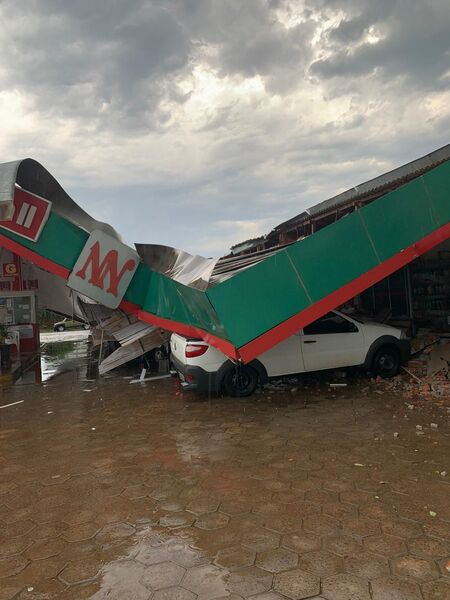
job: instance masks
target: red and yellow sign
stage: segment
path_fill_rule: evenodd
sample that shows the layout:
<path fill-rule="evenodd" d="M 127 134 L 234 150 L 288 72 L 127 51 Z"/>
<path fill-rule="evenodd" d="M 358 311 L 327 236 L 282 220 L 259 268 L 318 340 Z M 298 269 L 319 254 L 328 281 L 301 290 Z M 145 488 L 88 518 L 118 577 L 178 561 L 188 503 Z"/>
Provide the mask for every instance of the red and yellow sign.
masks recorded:
<path fill-rule="evenodd" d="M 13 277 L 18 275 L 18 269 L 16 264 L 14 263 L 3 263 L 2 268 L 2 276 L 5 277 Z"/>

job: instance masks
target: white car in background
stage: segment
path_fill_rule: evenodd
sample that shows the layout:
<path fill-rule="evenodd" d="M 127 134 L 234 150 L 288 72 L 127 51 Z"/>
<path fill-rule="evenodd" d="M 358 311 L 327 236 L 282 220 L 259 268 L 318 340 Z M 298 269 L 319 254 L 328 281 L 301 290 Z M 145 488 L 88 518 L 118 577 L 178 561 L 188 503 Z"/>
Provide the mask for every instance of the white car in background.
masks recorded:
<path fill-rule="evenodd" d="M 258 384 L 262 384 L 271 378 L 308 372 L 357 366 L 362 366 L 374 374 L 386 378 L 396 375 L 402 364 L 406 364 L 410 354 L 410 345 L 401 330 L 390 326 L 371 322 L 364 322 L 336 311 L 332 311 L 261 355 L 256 359 L 245 365 L 236 365 L 221 352 L 202 340 L 196 339 L 189 339 L 177 334 L 172 334 L 170 341 L 171 361 L 179 376 L 183 387 L 200 391 L 210 391 L 235 396 L 249 396 L 254 392 Z"/>
<path fill-rule="evenodd" d="M 90 330 L 90 324 L 86 322 L 81 321 L 67 318 L 65 318 L 58 322 L 54 323 L 53 327 L 54 331 L 58 332 L 62 332 L 71 329 L 79 329 Z"/>

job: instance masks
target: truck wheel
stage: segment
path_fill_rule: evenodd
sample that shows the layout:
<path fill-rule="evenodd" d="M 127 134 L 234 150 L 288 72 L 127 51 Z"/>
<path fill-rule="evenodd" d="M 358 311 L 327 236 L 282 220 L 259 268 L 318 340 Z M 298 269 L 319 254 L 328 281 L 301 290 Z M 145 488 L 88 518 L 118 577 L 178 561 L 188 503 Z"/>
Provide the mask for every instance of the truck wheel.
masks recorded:
<path fill-rule="evenodd" d="M 393 346 L 384 346 L 379 349 L 375 355 L 372 366 L 373 375 L 378 375 L 384 378 L 389 378 L 398 374 L 400 367 L 400 356 L 398 350 Z"/>
<path fill-rule="evenodd" d="M 56 331 L 61 332 L 65 331 L 65 327 L 64 325 L 60 325 L 56 327 Z"/>
<path fill-rule="evenodd" d="M 258 374 L 254 369 L 245 365 L 230 368 L 226 373 L 223 380 L 223 388 L 226 394 L 233 397 L 242 397 L 249 396 L 254 393 L 258 383 Z"/>

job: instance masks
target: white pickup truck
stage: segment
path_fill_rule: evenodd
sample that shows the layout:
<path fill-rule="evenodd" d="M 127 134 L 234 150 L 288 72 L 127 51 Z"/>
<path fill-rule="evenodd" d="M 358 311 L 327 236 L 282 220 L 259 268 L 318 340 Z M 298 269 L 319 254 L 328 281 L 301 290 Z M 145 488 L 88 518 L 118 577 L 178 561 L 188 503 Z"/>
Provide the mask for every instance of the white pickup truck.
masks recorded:
<path fill-rule="evenodd" d="M 177 334 L 172 334 L 170 342 L 171 360 L 184 387 L 201 391 L 221 392 L 233 396 L 247 396 L 252 394 L 259 383 L 264 383 L 270 378 L 307 372 L 355 366 L 362 366 L 376 375 L 386 378 L 396 375 L 402 365 L 408 361 L 411 346 L 401 330 L 385 325 L 372 322 L 365 322 L 352 318 L 337 311 L 332 311 L 285 340 L 246 365 L 236 365 L 221 352 L 202 340 L 186 338 Z"/>

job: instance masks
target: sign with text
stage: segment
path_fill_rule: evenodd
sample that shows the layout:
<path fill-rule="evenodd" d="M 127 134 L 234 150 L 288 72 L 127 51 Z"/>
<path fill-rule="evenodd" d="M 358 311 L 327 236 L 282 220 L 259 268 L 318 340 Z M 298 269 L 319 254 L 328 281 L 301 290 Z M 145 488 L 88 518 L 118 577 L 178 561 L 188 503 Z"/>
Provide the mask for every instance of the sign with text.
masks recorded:
<path fill-rule="evenodd" d="M 38 240 L 44 226 L 50 214 L 52 203 L 47 200 L 20 188 L 16 187 L 14 197 L 14 213 L 12 219 L 8 221 L 0 221 L 0 227 L 4 228 L 29 240 L 35 242 Z"/>
<path fill-rule="evenodd" d="M 99 230 L 94 230 L 91 234 L 74 267 L 68 279 L 68 286 L 80 293 L 85 295 L 101 304 L 111 308 L 118 307 L 128 287 L 139 263 L 139 256 L 136 252 L 113 237 Z"/>

